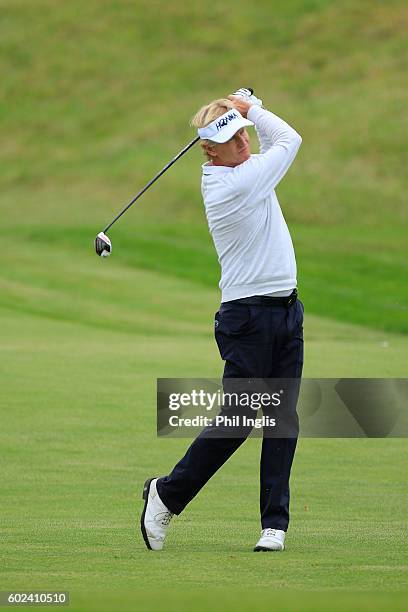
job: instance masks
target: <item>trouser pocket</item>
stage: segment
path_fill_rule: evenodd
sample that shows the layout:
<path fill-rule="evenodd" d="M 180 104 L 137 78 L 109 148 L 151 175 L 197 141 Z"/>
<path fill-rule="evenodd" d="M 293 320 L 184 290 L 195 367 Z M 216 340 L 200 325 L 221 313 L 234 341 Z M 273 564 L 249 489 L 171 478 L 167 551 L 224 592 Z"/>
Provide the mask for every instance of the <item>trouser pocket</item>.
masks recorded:
<path fill-rule="evenodd" d="M 220 309 L 215 316 L 215 337 L 222 359 L 228 359 L 228 353 L 232 343 L 243 339 L 248 332 L 251 318 L 251 313 L 249 305 L 239 304 L 232 304 L 226 303 L 221 305 Z"/>

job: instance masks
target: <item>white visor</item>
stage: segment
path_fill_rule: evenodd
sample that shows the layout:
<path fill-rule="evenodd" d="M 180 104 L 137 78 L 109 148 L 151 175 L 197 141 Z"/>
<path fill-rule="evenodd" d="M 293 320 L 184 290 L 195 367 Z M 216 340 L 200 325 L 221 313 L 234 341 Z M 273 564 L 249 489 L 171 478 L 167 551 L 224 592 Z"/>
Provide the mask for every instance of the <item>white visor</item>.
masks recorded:
<path fill-rule="evenodd" d="M 244 127 L 253 126 L 253 122 L 246 119 L 235 109 L 231 109 L 222 115 L 203 128 L 198 128 L 198 134 L 201 139 L 206 139 L 218 143 L 224 143 L 231 139 L 237 131 Z"/>

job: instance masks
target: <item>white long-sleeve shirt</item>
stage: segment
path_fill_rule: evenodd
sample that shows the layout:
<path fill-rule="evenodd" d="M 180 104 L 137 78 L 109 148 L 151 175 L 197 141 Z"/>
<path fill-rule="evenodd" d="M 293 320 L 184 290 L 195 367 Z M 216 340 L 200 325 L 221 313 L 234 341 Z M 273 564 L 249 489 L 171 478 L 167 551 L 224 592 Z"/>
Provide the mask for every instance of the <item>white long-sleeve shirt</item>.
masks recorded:
<path fill-rule="evenodd" d="M 202 192 L 209 229 L 213 239 L 221 267 L 221 279 L 219 284 L 224 302 L 255 295 L 263 295 L 292 289 L 297 286 L 295 256 L 291 237 L 274 190 L 294 160 L 302 140 L 299 134 L 285 122 L 271 112 L 254 105 L 248 110 L 248 117 L 255 125 L 260 144 L 260 153 L 252 155 L 247 161 L 235 167 L 217 166 L 207 163 L 203 164 Z"/>

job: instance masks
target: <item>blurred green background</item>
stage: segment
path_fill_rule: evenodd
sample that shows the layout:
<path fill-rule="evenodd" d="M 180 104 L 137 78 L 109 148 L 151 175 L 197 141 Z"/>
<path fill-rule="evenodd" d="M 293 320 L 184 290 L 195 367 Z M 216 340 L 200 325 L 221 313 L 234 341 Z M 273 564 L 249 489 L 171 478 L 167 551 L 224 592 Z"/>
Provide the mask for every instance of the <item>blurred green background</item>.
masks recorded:
<path fill-rule="evenodd" d="M 267 107 L 293 125 L 304 139 L 293 167 L 278 188 L 278 197 L 290 227 L 297 255 L 300 293 L 305 304 L 306 376 L 406 376 L 408 319 L 406 170 L 407 162 L 407 4 L 401 0 L 286 0 L 205 4 L 179 1 L 77 0 L 0 0 L 0 115 L 1 127 L 0 158 L 2 261 L 0 269 L 2 466 L 2 588 L 67 588 L 84 590 L 123 589 L 129 602 L 158 609 L 170 588 L 177 593 L 168 606 L 194 605 L 177 594 L 198 590 L 194 602 L 206 609 L 212 588 L 242 586 L 248 595 L 217 594 L 220 604 L 246 608 L 251 593 L 302 590 L 305 594 L 281 602 L 282 608 L 327 609 L 327 601 L 311 591 L 365 591 L 357 609 L 387 609 L 391 596 L 379 597 L 376 591 L 403 589 L 407 566 L 402 554 L 407 449 L 404 440 L 367 441 L 301 440 L 294 469 L 292 549 L 279 558 L 254 559 L 249 551 L 257 538 L 257 441 L 250 440 L 178 521 L 165 558 L 148 556 L 134 529 L 140 507 L 139 490 L 146 476 L 168 471 L 187 443 L 155 439 L 155 377 L 218 376 L 222 367 L 212 335 L 212 317 L 218 306 L 218 264 L 205 221 L 199 186 L 203 158 L 198 146 L 177 163 L 112 229 L 113 256 L 106 261 L 95 258 L 92 240 L 133 195 L 194 136 L 188 120 L 203 103 L 251 85 Z M 397 609 L 400 599 L 394 592 L 392 605 Z"/>

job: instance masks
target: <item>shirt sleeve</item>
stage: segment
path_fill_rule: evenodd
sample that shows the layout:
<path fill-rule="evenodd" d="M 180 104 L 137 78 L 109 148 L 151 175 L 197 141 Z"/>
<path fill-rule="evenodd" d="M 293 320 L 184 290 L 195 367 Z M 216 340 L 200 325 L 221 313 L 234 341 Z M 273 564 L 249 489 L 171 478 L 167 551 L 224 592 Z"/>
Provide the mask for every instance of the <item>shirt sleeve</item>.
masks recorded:
<path fill-rule="evenodd" d="M 248 112 L 248 119 L 254 122 L 260 144 L 260 154 L 251 156 L 247 161 L 234 168 L 233 175 L 233 181 L 238 191 L 243 194 L 256 194 L 256 200 L 266 197 L 278 184 L 288 170 L 294 159 L 302 141 L 301 136 L 283 120 L 271 112 L 254 105 Z"/>

